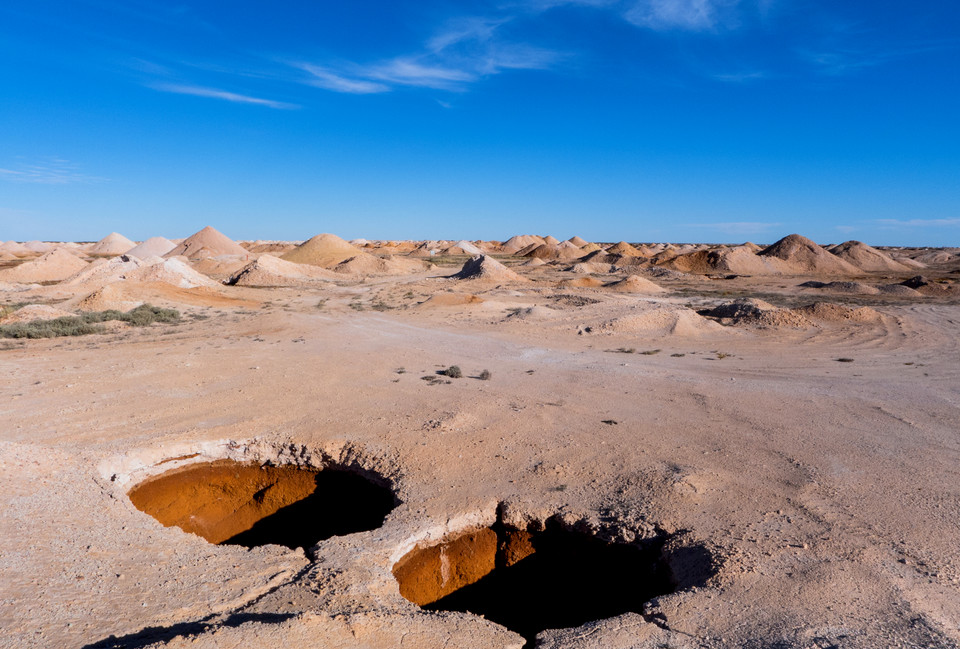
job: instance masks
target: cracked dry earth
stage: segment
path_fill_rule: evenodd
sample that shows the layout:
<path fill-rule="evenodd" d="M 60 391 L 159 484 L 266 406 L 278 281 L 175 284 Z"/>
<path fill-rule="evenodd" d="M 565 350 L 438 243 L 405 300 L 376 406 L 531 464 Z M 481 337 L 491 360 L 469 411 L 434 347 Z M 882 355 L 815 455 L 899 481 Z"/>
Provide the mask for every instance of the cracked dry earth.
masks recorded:
<path fill-rule="evenodd" d="M 244 299 L 287 302 L 254 311 L 222 308 L 179 325 L 157 325 L 142 331 L 26 343 L 0 352 L 0 409 L 0 646 L 14 648 L 214 647 L 435 648 L 847 648 L 960 646 L 960 374 L 957 305 L 886 305 L 882 322 L 840 324 L 816 332 L 733 331 L 723 327 L 659 333 L 584 328 L 632 306 L 600 300 L 548 311 L 541 293 L 492 289 L 477 301 L 431 310 L 360 311 L 348 307 L 358 297 L 325 290 L 249 290 Z M 456 363 L 464 378 L 421 381 Z M 310 539 L 280 534 L 307 527 Z M 516 318 L 543 313 L 557 321 Z"/>

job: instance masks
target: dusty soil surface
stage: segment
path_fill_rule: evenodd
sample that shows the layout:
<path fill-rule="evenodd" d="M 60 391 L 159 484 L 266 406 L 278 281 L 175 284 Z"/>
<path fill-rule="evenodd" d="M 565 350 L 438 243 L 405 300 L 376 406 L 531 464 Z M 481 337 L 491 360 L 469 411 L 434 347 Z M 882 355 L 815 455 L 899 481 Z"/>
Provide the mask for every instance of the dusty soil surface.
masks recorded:
<path fill-rule="evenodd" d="M 480 584 L 502 566 L 515 570 L 540 555 L 537 533 L 578 534 L 594 543 L 649 552 L 652 574 L 570 553 L 511 589 L 533 611 L 546 593 L 579 583 L 583 604 L 651 592 L 621 611 L 601 609 L 599 620 L 562 617 L 528 644 L 543 648 L 630 647 L 874 648 L 960 646 L 960 312 L 955 296 L 829 295 L 799 286 L 811 277 L 648 277 L 666 292 L 650 296 L 601 286 L 626 275 L 604 276 L 596 289 L 557 285 L 571 276 L 552 267 L 509 265 L 528 281 L 503 283 L 447 280 L 460 266 L 403 276 L 274 289 L 227 287 L 180 302 L 182 322 L 75 338 L 0 342 L 0 648 L 194 647 L 481 648 L 524 646 L 525 637 L 476 614 L 418 606 L 449 596 L 451 584 Z M 300 478 L 336 469 L 387 489 L 393 509 L 366 531 L 331 536 L 310 546 L 216 544 L 146 514 L 129 497 L 169 470 L 178 475 L 229 459 L 264 477 L 287 465 Z M 271 504 L 269 479 L 217 511 L 264 521 L 311 490 L 313 482 L 280 489 L 285 499 Z M 763 318 L 709 318 L 702 313 L 740 297 L 763 299 Z M 18 289 L 9 302 L 66 296 L 60 286 Z M 339 503 L 357 492 L 350 486 L 322 492 Z M 200 516 L 187 499 L 169 521 Z M 824 299 L 844 307 L 794 310 Z M 410 591 L 394 575 L 415 572 Z M 231 539 L 239 530 L 225 527 L 213 540 Z M 437 374 L 456 364 L 463 378 Z M 648 592 L 647 575 L 666 586 Z M 906 277 L 870 278 L 877 285 Z M 619 580 L 592 579 L 619 571 Z"/>

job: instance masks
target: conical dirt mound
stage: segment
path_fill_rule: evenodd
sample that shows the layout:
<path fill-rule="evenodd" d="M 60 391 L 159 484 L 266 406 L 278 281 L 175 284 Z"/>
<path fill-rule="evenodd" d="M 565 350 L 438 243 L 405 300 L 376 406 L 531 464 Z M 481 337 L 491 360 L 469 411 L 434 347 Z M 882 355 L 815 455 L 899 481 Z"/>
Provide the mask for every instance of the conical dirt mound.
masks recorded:
<path fill-rule="evenodd" d="M 829 251 L 834 255 L 866 271 L 885 271 L 902 272 L 910 270 L 905 264 L 900 263 L 881 251 L 859 241 L 851 240 L 834 247 Z"/>
<path fill-rule="evenodd" d="M 135 247 L 135 243 L 119 233 L 113 232 L 91 246 L 88 252 L 95 255 L 118 255 L 123 254 Z"/>
<path fill-rule="evenodd" d="M 478 255 L 466 262 L 459 273 L 450 277 L 459 280 L 481 280 L 501 282 L 514 281 L 526 281 L 525 279 L 496 260 L 485 255 Z"/>
<path fill-rule="evenodd" d="M 281 256 L 281 260 L 330 268 L 361 253 L 362 251 L 336 235 L 325 233 L 314 236 L 293 250 Z"/>
<path fill-rule="evenodd" d="M 61 281 L 88 267 L 88 263 L 78 258 L 66 250 L 58 248 L 35 259 L 23 263 L 16 267 L 0 271 L 0 281 L 26 283 Z"/>
<path fill-rule="evenodd" d="M 245 255 L 249 254 L 244 248 L 215 229 L 211 226 L 208 226 L 186 239 L 172 250 L 164 255 L 165 257 L 184 256 L 191 260 L 195 260 L 224 255 Z"/>
<path fill-rule="evenodd" d="M 851 275 L 861 273 L 860 269 L 846 261 L 831 254 L 814 242 L 798 234 L 792 234 L 783 238 L 759 253 L 763 257 L 773 257 L 787 262 L 794 272 L 820 274 Z"/>
<path fill-rule="evenodd" d="M 133 256 L 143 260 L 153 256 L 161 257 L 165 255 L 175 248 L 176 244 L 163 237 L 152 237 L 135 246 L 124 253 L 129 256 Z"/>

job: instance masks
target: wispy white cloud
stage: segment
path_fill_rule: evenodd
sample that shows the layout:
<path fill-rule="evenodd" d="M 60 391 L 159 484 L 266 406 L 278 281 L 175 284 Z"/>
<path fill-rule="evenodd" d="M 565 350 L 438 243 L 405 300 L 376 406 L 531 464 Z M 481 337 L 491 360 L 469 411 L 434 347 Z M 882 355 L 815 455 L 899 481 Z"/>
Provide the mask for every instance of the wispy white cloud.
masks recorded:
<path fill-rule="evenodd" d="M 768 73 L 761 71 L 746 71 L 748 72 L 726 73 L 715 74 L 711 76 L 714 80 L 729 83 L 745 83 L 762 80 L 768 77 Z"/>
<path fill-rule="evenodd" d="M 904 220 L 896 219 L 877 219 L 873 222 L 883 228 L 918 228 L 941 227 L 960 227 L 960 218 L 940 218 L 938 219 L 908 219 Z"/>
<path fill-rule="evenodd" d="M 49 158 L 33 161 L 19 161 L 11 167 L 0 168 L 0 179 L 17 183 L 30 183 L 56 185 L 94 183 L 107 181 L 109 179 L 89 175 L 81 172 L 78 164 L 59 158 Z"/>
<path fill-rule="evenodd" d="M 164 92 L 224 100 L 231 102 L 266 106 L 275 109 L 295 109 L 300 107 L 297 105 L 235 93 L 208 87 L 170 83 L 156 83 L 150 85 L 153 89 Z"/>
<path fill-rule="evenodd" d="M 670 30 L 675 29 L 693 31 L 702 31 L 713 30 L 728 20 L 727 13 L 739 4 L 739 0 L 639 0 L 625 12 L 624 16 L 628 22 L 638 26 L 658 30 Z"/>
<path fill-rule="evenodd" d="M 321 65 L 312 63 L 298 63 L 292 64 L 311 75 L 304 83 L 336 92 L 359 94 L 382 93 L 402 87 L 419 87 L 450 91 L 461 91 L 469 84 L 507 70 L 547 69 L 562 56 L 558 52 L 522 43 L 510 42 L 499 37 L 496 31 L 511 18 L 493 19 L 478 17 L 463 17 L 448 23 L 428 40 L 421 51 L 369 63 L 329 63 Z"/>
<path fill-rule="evenodd" d="M 389 91 L 390 87 L 382 83 L 361 79 L 351 78 L 338 74 L 323 66 L 304 63 L 295 65 L 311 75 L 307 82 L 310 85 L 337 92 L 355 94 L 375 94 Z"/>

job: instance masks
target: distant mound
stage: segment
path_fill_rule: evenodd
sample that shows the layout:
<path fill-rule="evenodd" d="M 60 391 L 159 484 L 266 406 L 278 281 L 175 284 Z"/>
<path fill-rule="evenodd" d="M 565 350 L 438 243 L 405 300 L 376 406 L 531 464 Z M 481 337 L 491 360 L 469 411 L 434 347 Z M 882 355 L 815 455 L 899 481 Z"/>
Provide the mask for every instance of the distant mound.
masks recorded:
<path fill-rule="evenodd" d="M 557 288 L 598 288 L 604 285 L 603 281 L 599 279 L 591 277 L 579 277 L 579 278 L 563 280 L 557 283 Z"/>
<path fill-rule="evenodd" d="M 579 248 L 587 245 L 588 241 L 578 236 L 574 236 L 567 240 L 570 243 L 574 245 Z"/>
<path fill-rule="evenodd" d="M 136 246 L 135 243 L 119 233 L 113 232 L 97 242 L 90 247 L 87 252 L 94 255 L 110 255 L 110 256 L 123 254 Z"/>
<path fill-rule="evenodd" d="M 531 246 L 535 247 L 545 243 L 543 238 L 535 235 L 515 235 L 506 241 L 501 247 L 503 254 L 517 254 L 522 250 Z"/>
<path fill-rule="evenodd" d="M 851 240 L 831 248 L 829 252 L 842 259 L 866 271 L 889 272 L 902 272 L 912 270 L 884 253 L 859 241 Z"/>
<path fill-rule="evenodd" d="M 775 311 L 779 308 L 763 300 L 751 298 L 742 298 L 731 302 L 724 303 L 705 312 L 704 315 L 711 317 L 724 319 L 728 318 L 733 319 L 740 319 L 758 315 L 770 311 Z"/>
<path fill-rule="evenodd" d="M 472 243 L 464 240 L 461 240 L 443 250 L 441 254 L 446 255 L 480 255 L 485 253 L 482 250 Z"/>
<path fill-rule="evenodd" d="M 852 308 L 837 304 L 826 302 L 816 302 L 809 305 L 795 309 L 794 311 L 812 320 L 837 323 L 848 322 L 874 322 L 880 319 L 880 314 L 872 308 L 866 307 Z"/>
<path fill-rule="evenodd" d="M 711 320 L 702 317 L 688 308 L 662 304 L 646 305 L 635 313 L 612 319 L 590 328 L 592 333 L 618 334 L 625 333 L 638 333 L 657 336 L 674 335 L 695 337 L 712 332 L 723 332 L 723 326 Z"/>
<path fill-rule="evenodd" d="M 36 253 L 20 243 L 11 240 L 0 244 L 0 251 L 5 251 L 17 258 L 22 257 L 34 256 Z"/>
<path fill-rule="evenodd" d="M 183 256 L 191 260 L 196 260 L 224 255 L 238 255 L 245 256 L 249 253 L 241 246 L 212 227 L 208 226 L 188 238 L 164 255 L 165 257 Z"/>
<path fill-rule="evenodd" d="M 643 294 L 656 294 L 666 292 L 666 290 L 657 284 L 645 278 L 635 275 L 630 275 L 624 279 L 604 285 L 604 288 L 615 291 Z"/>
<path fill-rule="evenodd" d="M 383 258 L 364 252 L 358 254 L 338 264 L 332 269 L 335 273 L 367 276 L 382 275 L 399 275 L 426 270 L 429 266 L 424 262 L 414 258 L 404 257 L 389 257 Z"/>
<path fill-rule="evenodd" d="M 71 312 L 47 305 L 32 304 L 23 306 L 0 320 L 0 324 L 13 324 L 30 322 L 40 320 L 50 320 L 62 317 L 70 317 L 76 315 Z"/>
<path fill-rule="evenodd" d="M 879 289 L 873 286 L 859 282 L 847 281 L 836 281 L 827 283 L 819 282 L 807 282 L 799 286 L 813 289 L 839 294 L 860 295 L 876 295 L 880 293 Z"/>
<path fill-rule="evenodd" d="M 675 256 L 666 255 L 664 260 L 659 263 L 664 267 L 687 273 L 697 274 L 728 273 L 742 275 L 766 275 L 787 273 L 792 270 L 787 263 L 777 258 L 758 256 L 751 248 L 744 246 L 697 251 Z"/>
<path fill-rule="evenodd" d="M 472 258 L 465 263 L 460 272 L 450 277 L 459 280 L 481 280 L 497 282 L 523 281 L 527 280 L 494 259 L 485 255 L 479 255 Z"/>
<path fill-rule="evenodd" d="M 296 263 L 330 268 L 361 253 L 361 250 L 336 235 L 323 233 L 313 237 L 280 257 L 280 259 Z"/>
<path fill-rule="evenodd" d="M 543 238 L 544 243 L 555 246 L 559 244 L 560 242 L 559 240 L 552 236 L 548 235 Z"/>
<path fill-rule="evenodd" d="M 643 255 L 634 247 L 625 241 L 621 241 L 606 249 L 607 254 L 613 254 L 632 257 L 640 257 Z"/>
<path fill-rule="evenodd" d="M 173 242 L 163 237 L 152 237 L 133 247 L 119 254 L 125 254 L 129 256 L 133 256 L 143 260 L 153 256 L 162 257 L 177 247 Z"/>
<path fill-rule="evenodd" d="M 785 237 L 758 253 L 760 257 L 775 258 L 787 262 L 793 271 L 800 273 L 820 274 L 853 275 L 858 274 L 862 271 L 847 261 L 829 253 L 816 243 L 798 234 L 792 234 Z"/>
<path fill-rule="evenodd" d="M 417 306 L 421 308 L 450 307 L 454 306 L 475 305 L 483 303 L 483 300 L 478 295 L 459 293 L 448 293 L 444 292 L 432 296 Z"/>
<path fill-rule="evenodd" d="M 244 286 L 276 287 L 291 286 L 330 280 L 337 277 L 333 272 L 314 266 L 286 261 L 264 253 L 259 258 L 248 264 L 235 274 L 230 277 L 225 283 L 229 285 Z"/>
<path fill-rule="evenodd" d="M 56 249 L 36 258 L 9 269 L 0 270 L 0 281 L 21 283 L 52 282 L 61 281 L 88 266 L 87 262 L 80 259 L 73 254 L 63 249 Z"/>

